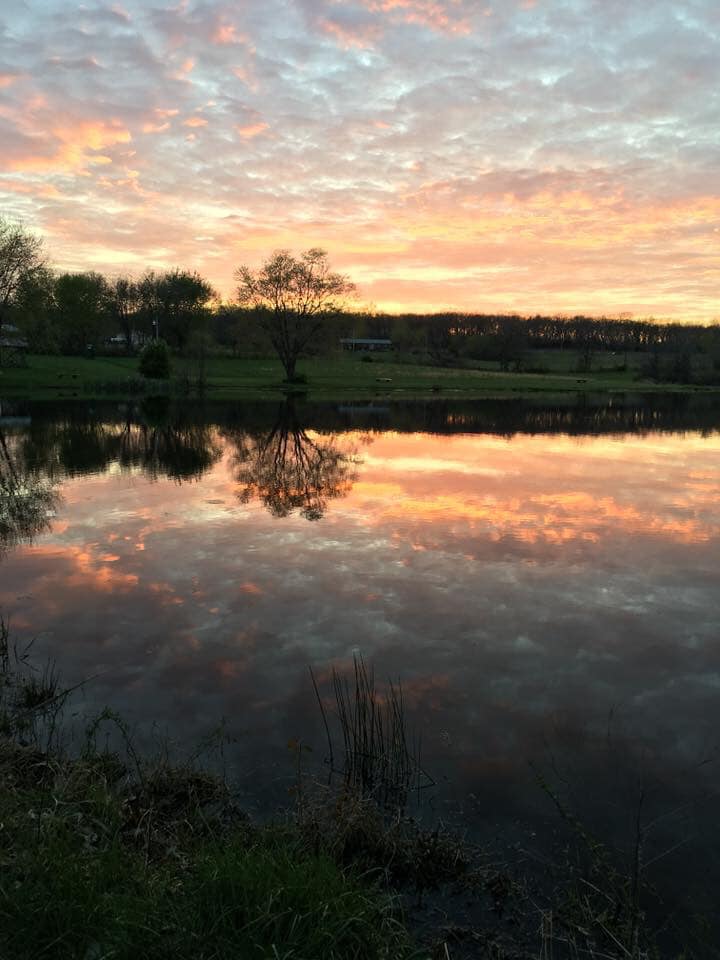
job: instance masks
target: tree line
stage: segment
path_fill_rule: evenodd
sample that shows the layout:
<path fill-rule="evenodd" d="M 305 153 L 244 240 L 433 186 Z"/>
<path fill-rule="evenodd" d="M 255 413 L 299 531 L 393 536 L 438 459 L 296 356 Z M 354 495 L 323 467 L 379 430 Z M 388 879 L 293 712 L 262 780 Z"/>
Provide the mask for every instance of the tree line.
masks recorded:
<path fill-rule="evenodd" d="M 577 371 L 591 371 L 599 354 L 614 355 L 617 369 L 627 368 L 630 359 L 642 358 L 642 372 L 656 379 L 714 379 L 720 372 L 720 326 L 613 317 L 463 313 L 456 312 L 391 314 L 347 309 L 354 288 L 346 276 L 330 271 L 326 252 L 313 248 L 295 257 L 287 251 L 277 251 L 256 270 L 241 265 L 236 272 L 237 291 L 234 303 L 222 303 L 210 283 L 197 272 L 178 268 L 157 272 L 149 269 L 139 277 L 107 277 L 95 271 L 57 273 L 48 266 L 38 237 L 0 217 L 0 343 L 9 324 L 18 328 L 33 353 L 85 354 L 105 349 L 134 354 L 149 340 L 161 338 L 178 353 L 197 352 L 198 344 L 237 356 L 265 356 L 274 351 L 279 356 L 289 380 L 294 379 L 299 356 L 337 352 L 341 337 L 389 339 L 396 358 L 445 366 L 492 362 L 504 370 L 532 369 L 534 350 L 573 351 Z"/>

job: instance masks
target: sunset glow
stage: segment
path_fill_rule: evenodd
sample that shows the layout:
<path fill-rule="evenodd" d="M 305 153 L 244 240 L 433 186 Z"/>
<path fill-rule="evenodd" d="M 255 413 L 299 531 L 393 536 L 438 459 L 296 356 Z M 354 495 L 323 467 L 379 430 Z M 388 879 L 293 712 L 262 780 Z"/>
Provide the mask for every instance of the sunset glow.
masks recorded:
<path fill-rule="evenodd" d="M 234 296 L 233 271 L 241 263 L 255 265 L 276 248 L 321 246 L 358 287 L 359 303 L 385 310 L 618 314 L 710 322 L 717 317 L 720 268 L 720 7 L 712 0 L 643 4 L 593 0 L 266 0 L 262 3 L 180 0 L 174 4 L 93 0 L 70 8 L 56 0 L 10 0 L 0 15 L 0 213 L 43 235 L 52 264 L 61 269 L 138 273 L 177 266 L 200 271 L 226 299 Z"/>

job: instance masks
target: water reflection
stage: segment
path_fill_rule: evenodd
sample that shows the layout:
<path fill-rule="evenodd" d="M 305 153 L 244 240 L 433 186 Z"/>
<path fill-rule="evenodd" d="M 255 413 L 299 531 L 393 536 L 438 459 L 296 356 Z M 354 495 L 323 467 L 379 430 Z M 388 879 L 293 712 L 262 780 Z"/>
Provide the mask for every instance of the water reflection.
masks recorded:
<path fill-rule="evenodd" d="M 51 519 L 59 503 L 59 496 L 52 482 L 45 476 L 34 471 L 24 457 L 17 433 L 11 435 L 0 420 L 0 559 L 8 549 L 31 540 L 50 529 Z"/>
<path fill-rule="evenodd" d="M 54 480 L 102 472 L 112 466 L 125 470 L 139 470 L 153 480 L 165 475 L 179 482 L 200 479 L 221 456 L 221 447 L 212 426 L 202 420 L 193 419 L 177 407 L 171 407 L 167 398 L 147 398 L 137 406 L 129 404 L 107 410 L 100 408 L 71 407 L 59 410 L 55 416 L 35 416 L 22 438 L 23 456 Z"/>
<path fill-rule="evenodd" d="M 179 482 L 200 479 L 222 456 L 222 447 L 212 427 L 207 422 L 178 419 L 176 410 L 172 410 L 167 397 L 145 399 L 140 407 L 141 421 L 137 425 L 128 418 L 124 424 L 118 461 L 124 465 L 140 464 L 142 471 L 155 480 L 160 476 L 167 476 Z"/>
<path fill-rule="evenodd" d="M 321 684 L 358 649 L 381 677 L 402 677 L 409 720 L 422 737 L 424 765 L 440 784 L 436 803 L 483 830 L 511 831 L 542 822 L 543 801 L 529 763 L 551 763 L 619 824 L 642 783 L 651 785 L 657 817 L 720 789 L 717 761 L 720 723 L 720 603 L 720 409 L 703 397 L 642 402 L 418 403 L 399 406 L 229 404 L 191 410 L 105 405 L 32 410 L 32 421 L 12 435 L 12 461 L 62 490 L 63 502 L 51 530 L 6 556 L 0 579 L 0 606 L 10 615 L 20 641 L 40 635 L 35 649 L 56 657 L 69 683 L 105 671 L 85 692 L 87 711 L 110 704 L 135 721 L 170 729 L 180 742 L 192 742 L 226 716 L 237 741 L 231 758 L 250 799 L 263 787 L 280 800 L 293 774 L 285 745 L 294 736 L 323 753 L 324 736 L 306 670 L 312 663 Z M 706 876 L 720 880 L 720 838 L 712 809 L 692 807 L 696 829 L 703 835 Z"/>
<path fill-rule="evenodd" d="M 356 461 L 354 454 L 339 446 L 335 436 L 310 435 L 301 420 L 295 401 L 288 398 L 281 406 L 274 424 L 268 432 L 233 431 L 227 434 L 234 442 L 236 450 L 232 459 L 235 480 L 241 487 L 238 496 L 240 503 L 247 504 L 254 498 L 260 499 L 274 517 L 284 518 L 297 510 L 306 520 L 318 520 L 325 514 L 329 501 L 348 495 L 356 475 L 354 468 Z"/>

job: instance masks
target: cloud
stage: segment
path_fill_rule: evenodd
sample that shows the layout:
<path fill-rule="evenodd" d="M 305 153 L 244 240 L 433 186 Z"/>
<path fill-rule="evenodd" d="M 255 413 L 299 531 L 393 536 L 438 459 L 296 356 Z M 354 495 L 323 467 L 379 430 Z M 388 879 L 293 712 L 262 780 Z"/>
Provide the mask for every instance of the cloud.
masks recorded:
<path fill-rule="evenodd" d="M 237 126 L 238 133 L 242 139 L 248 140 L 258 136 L 268 129 L 268 124 L 264 122 L 260 121 L 253 124 L 242 126 Z"/>
<path fill-rule="evenodd" d="M 11 14 L 12 33 L 0 34 L 0 160 L 14 187 L 0 196 L 5 207 L 63 245 L 50 251 L 62 265 L 126 263 L 190 262 L 227 294 L 237 260 L 256 262 L 275 247 L 322 245 L 380 307 L 613 311 L 710 318 L 715 315 L 718 221 L 714 175 L 720 161 L 716 130 L 720 106 L 720 63 L 715 56 L 719 26 L 710 0 L 695 0 L 691 15 L 665 0 L 647 9 L 582 0 L 485 6 L 461 0 L 300 0 L 239 6 L 218 0 L 191 0 L 160 8 L 132 0 L 120 7 L 96 0 L 71 24 L 58 0 L 49 0 L 41 14 L 33 2 Z M 109 227 L 110 210 L 122 211 L 131 243 Z M 193 242 L 195 235 L 215 237 L 213 244 Z M 191 236 L 183 236 L 187 221 L 197 225 Z"/>

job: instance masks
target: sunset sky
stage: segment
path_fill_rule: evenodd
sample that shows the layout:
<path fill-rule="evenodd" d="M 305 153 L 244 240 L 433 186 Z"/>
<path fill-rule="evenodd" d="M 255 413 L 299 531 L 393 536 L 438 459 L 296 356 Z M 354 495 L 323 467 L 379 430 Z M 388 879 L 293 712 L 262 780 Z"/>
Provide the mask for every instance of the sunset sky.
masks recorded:
<path fill-rule="evenodd" d="M 359 303 L 383 309 L 614 313 L 708 321 L 720 317 L 720 6 L 716 0 L 254 0 L 181 0 L 174 6 L 148 0 L 77 4 L 52 0 L 4 0 L 0 14 L 0 213 L 44 235 L 52 262 L 61 269 L 95 269 L 112 274 L 178 266 L 199 270 L 229 299 L 237 264 L 256 265 L 276 248 L 322 246 L 359 287 Z"/>

